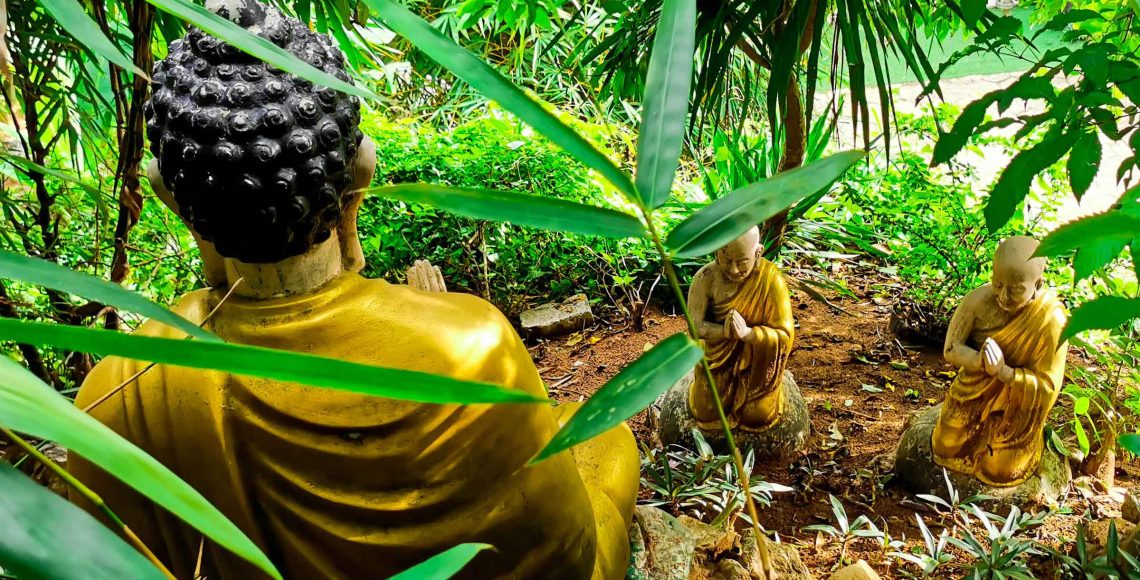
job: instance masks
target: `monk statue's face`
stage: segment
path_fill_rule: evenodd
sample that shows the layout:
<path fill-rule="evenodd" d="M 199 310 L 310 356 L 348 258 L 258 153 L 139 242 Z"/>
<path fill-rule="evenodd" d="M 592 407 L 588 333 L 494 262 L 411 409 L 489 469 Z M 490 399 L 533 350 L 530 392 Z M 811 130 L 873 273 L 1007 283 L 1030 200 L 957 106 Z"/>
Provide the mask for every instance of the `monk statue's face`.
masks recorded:
<path fill-rule="evenodd" d="M 1018 236 L 1002 241 L 995 256 L 992 283 L 996 302 L 999 308 L 1010 314 L 1015 314 L 1031 302 L 1042 288 L 1044 283 L 1043 277 L 1045 262 L 1043 258 L 1035 258 L 1033 255 L 1038 245 L 1037 241 L 1030 238 Z"/>
<path fill-rule="evenodd" d="M 759 258 L 762 248 L 760 242 L 758 228 L 753 228 L 716 252 L 716 262 L 723 276 L 731 282 L 740 282 L 746 279 L 753 271 Z"/>

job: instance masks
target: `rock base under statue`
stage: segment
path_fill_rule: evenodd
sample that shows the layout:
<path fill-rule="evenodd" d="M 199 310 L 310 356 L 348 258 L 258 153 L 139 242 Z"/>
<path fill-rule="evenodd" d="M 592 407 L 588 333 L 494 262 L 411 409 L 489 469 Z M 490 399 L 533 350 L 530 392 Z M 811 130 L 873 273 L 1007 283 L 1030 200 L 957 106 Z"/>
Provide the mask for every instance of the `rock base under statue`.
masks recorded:
<path fill-rule="evenodd" d="M 756 432 L 737 430 L 733 432 L 735 442 L 743 454 L 749 449 L 753 449 L 757 458 L 764 459 L 787 457 L 802 449 L 807 440 L 811 426 L 807 405 L 791 373 L 784 371 L 782 387 L 785 391 L 785 412 L 779 423 L 764 431 Z M 691 371 L 666 392 L 660 401 L 659 433 L 663 445 L 677 444 L 690 449 L 696 448 L 691 432 L 697 425 L 688 408 L 688 394 L 695 376 Z M 714 431 L 702 430 L 705 439 L 718 454 L 727 452 L 723 432 L 718 429 Z"/>
<path fill-rule="evenodd" d="M 932 435 L 941 410 L 941 404 L 918 412 L 911 416 L 905 428 L 896 453 L 894 472 L 897 478 L 915 493 L 931 494 L 946 499 L 948 493 L 943 467 L 934 462 L 932 448 Z M 989 495 L 1001 504 L 1024 505 L 1044 505 L 1055 503 L 1065 491 L 1072 479 L 1072 472 L 1067 460 L 1046 444 L 1038 471 L 1021 485 L 1009 487 L 995 487 L 987 485 L 971 476 L 947 470 L 952 484 L 962 499 L 978 494 Z"/>

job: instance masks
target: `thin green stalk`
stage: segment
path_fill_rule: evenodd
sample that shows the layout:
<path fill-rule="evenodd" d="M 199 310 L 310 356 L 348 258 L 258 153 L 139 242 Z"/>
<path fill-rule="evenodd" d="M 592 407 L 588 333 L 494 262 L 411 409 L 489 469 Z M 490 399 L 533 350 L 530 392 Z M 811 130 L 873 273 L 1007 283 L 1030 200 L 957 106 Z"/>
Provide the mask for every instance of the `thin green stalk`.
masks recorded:
<path fill-rule="evenodd" d="M 11 440 L 39 462 L 50 470 L 83 496 L 94 505 L 113 523 L 132 545 L 146 557 L 170 580 L 175 580 L 174 576 L 157 557 L 125 523 L 117 516 L 97 494 L 56 463 L 42 453 L 34 446 L 7 428 L 0 427 L 0 432 Z"/>
<path fill-rule="evenodd" d="M 776 576 L 762 529 L 759 524 L 758 514 L 751 494 L 750 475 L 744 468 L 743 460 L 735 441 L 706 356 L 702 355 L 700 364 L 707 381 L 710 392 L 741 484 L 746 507 L 751 520 L 761 560 L 762 573 L 771 580 L 775 580 Z M 695 341 L 700 341 L 696 322 L 690 314 L 684 294 L 669 254 L 664 247 L 655 226 L 647 212 L 643 210 L 643 217 L 648 231 L 661 258 L 664 271 L 687 323 L 690 336 Z"/>

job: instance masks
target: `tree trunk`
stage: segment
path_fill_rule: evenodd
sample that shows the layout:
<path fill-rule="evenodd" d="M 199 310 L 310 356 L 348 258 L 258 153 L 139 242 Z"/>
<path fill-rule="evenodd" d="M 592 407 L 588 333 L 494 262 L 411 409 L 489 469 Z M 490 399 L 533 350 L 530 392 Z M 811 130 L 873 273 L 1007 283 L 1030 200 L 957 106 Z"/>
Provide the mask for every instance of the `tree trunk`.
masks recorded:
<path fill-rule="evenodd" d="M 785 130 L 784 149 L 778 170 L 782 172 L 802 166 L 805 159 L 807 131 L 805 111 L 796 75 L 794 71 L 790 77 L 787 92 L 787 103 L 783 122 Z M 765 255 L 771 258 L 777 255 L 782 247 L 787 229 L 789 209 L 785 209 L 768 219 L 761 227 L 761 239 L 765 245 Z"/>

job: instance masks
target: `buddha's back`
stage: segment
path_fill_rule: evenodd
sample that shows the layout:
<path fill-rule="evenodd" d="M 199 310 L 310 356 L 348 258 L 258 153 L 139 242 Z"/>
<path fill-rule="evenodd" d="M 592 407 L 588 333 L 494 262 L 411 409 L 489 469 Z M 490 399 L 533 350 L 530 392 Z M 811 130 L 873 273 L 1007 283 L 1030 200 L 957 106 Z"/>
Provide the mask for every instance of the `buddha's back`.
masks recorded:
<path fill-rule="evenodd" d="M 585 578 L 593 570 L 596 539 L 592 502 L 569 452 L 530 468 L 524 465 L 558 429 L 552 409 L 544 405 L 438 405 L 411 403 L 209 371 L 158 366 L 96 408 L 93 415 L 144 448 L 198 489 L 258 543 L 290 578 L 383 578 L 462 542 L 483 542 L 496 546 L 465 569 L 464 577 Z M 232 297 L 218 308 L 207 327 L 227 341 L 322 355 L 368 364 L 422 371 L 497 384 L 543 396 L 541 382 L 524 346 L 499 312 L 479 298 L 458 294 L 435 294 L 345 273 L 315 291 L 292 297 L 263 300 Z M 201 536 L 83 461 L 77 461 L 74 468 L 182 578 L 193 571 Z M 81 390 L 76 404 L 86 406 L 143 368 L 144 364 L 110 357 L 97 366 Z M 211 578 L 257 577 L 251 568 L 223 550 L 207 546 L 206 575 Z M 201 320 L 223 296 L 216 289 L 188 294 L 176 309 L 190 320 Z M 142 334 L 178 337 L 180 333 L 151 322 L 138 331 Z"/>

